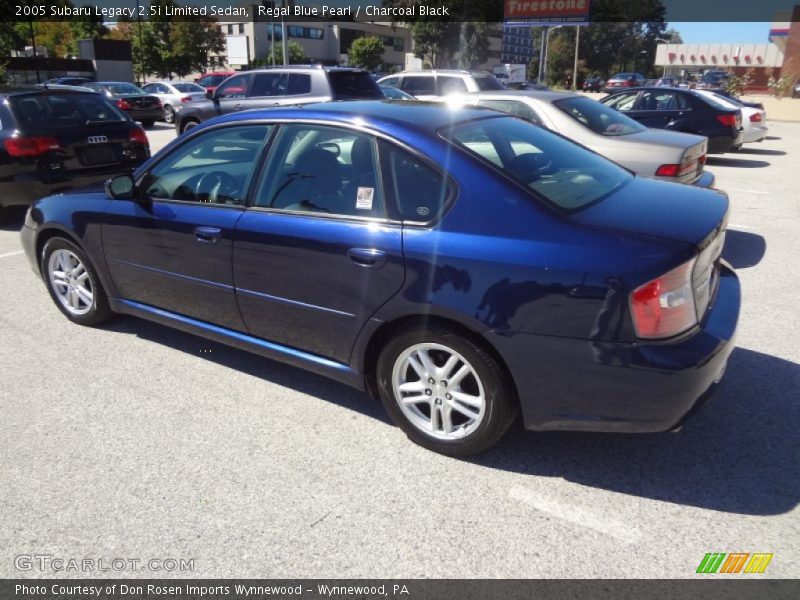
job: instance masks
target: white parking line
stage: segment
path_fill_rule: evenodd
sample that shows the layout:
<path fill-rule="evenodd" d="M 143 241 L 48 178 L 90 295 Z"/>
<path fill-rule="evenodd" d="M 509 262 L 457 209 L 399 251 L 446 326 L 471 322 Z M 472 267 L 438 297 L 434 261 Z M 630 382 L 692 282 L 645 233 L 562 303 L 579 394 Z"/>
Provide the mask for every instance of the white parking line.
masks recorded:
<path fill-rule="evenodd" d="M 0 254 L 0 259 L 3 258 L 19 255 L 23 254 L 24 252 L 23 250 L 19 250 L 17 251 L 16 251 Z"/>
<path fill-rule="evenodd" d="M 592 512 L 575 506 L 571 506 L 563 501 L 545 497 L 521 486 L 516 486 L 509 489 L 509 494 L 512 498 L 532 507 L 537 510 L 546 513 L 564 521 L 590 529 L 617 539 L 625 543 L 635 543 L 641 536 L 640 531 L 626 523 L 608 518 L 605 514 Z"/>

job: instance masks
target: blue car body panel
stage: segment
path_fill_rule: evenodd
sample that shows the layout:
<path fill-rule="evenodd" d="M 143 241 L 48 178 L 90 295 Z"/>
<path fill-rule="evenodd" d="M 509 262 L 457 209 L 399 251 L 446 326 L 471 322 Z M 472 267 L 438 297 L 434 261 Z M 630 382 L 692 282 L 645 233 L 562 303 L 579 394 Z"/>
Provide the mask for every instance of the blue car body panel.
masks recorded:
<path fill-rule="evenodd" d="M 343 124 L 383 137 L 419 153 L 448 173 L 455 198 L 441 219 L 431 225 L 293 214 L 254 208 L 108 199 L 100 190 L 45 198 L 32 207 L 22 231 L 23 244 L 36 270 L 43 238 L 56 232 L 68 235 L 87 250 L 116 311 L 137 315 L 325 374 L 362 389 L 376 358 L 373 340 L 394 323 L 408 318 L 445 320 L 480 339 L 496 353 L 513 379 L 527 428 L 617 431 L 656 431 L 674 427 L 718 378 L 732 349 L 740 302 L 738 280 L 732 270 L 723 266 L 716 298 L 700 324 L 674 340 L 648 343 L 636 338 L 628 306 L 629 291 L 694 257 L 705 240 L 725 226 L 727 198 L 718 192 L 637 177 L 605 198 L 574 214 L 559 212 L 435 134 L 461 120 L 507 117 L 486 110 L 396 103 L 353 102 L 247 112 L 218 118 L 191 129 L 134 173 L 138 179 L 169 149 L 207 128 L 238 122 L 301 120 Z M 214 244 L 199 240 L 197 230 L 220 229 Z"/>

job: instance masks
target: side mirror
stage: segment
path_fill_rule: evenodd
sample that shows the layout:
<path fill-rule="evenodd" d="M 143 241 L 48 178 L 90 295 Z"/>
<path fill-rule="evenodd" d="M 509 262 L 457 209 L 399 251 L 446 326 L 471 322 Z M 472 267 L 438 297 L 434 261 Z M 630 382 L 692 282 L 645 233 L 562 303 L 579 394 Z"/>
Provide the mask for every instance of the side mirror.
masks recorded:
<path fill-rule="evenodd" d="M 206 98 L 212 100 L 214 99 L 214 92 L 210 91 L 211 90 L 206 90 L 205 95 Z"/>
<path fill-rule="evenodd" d="M 134 182 L 133 177 L 129 174 L 124 174 L 108 179 L 105 183 L 105 189 L 108 197 L 114 199 L 129 199 L 133 197 L 134 189 Z"/>

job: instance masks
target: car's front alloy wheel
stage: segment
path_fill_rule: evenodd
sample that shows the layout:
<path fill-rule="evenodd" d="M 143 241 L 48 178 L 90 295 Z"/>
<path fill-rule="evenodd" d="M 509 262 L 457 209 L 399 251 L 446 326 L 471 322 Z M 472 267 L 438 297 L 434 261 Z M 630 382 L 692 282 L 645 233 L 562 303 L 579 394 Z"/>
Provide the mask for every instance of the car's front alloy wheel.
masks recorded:
<path fill-rule="evenodd" d="M 394 420 L 413 441 L 432 450 L 454 456 L 474 454 L 488 448 L 499 440 L 508 428 L 516 415 L 518 407 L 513 391 L 503 370 L 492 356 L 473 342 L 444 327 L 431 329 L 408 331 L 400 334 L 387 344 L 379 358 L 377 372 L 378 387 L 383 403 Z"/>
<path fill-rule="evenodd" d="M 89 260 L 78 246 L 63 238 L 57 237 L 48 241 L 44 248 L 42 265 L 48 289 L 58 308 L 72 321 L 84 325 L 95 325 L 107 319 L 111 314 L 107 297 Z"/>

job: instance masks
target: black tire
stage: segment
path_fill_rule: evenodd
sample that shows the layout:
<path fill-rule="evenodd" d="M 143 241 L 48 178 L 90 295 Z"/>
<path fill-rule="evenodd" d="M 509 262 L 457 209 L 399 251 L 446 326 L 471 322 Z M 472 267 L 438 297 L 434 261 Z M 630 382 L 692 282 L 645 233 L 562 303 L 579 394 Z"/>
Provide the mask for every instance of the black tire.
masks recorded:
<path fill-rule="evenodd" d="M 174 108 L 170 105 L 164 105 L 164 120 L 166 123 L 171 125 L 174 124 L 175 118 L 175 112 Z"/>
<path fill-rule="evenodd" d="M 46 243 L 42 252 L 41 263 L 41 268 L 48 291 L 52 299 L 61 312 L 71 321 L 77 324 L 88 326 L 96 326 L 108 320 L 114 314 L 110 308 L 107 295 L 101 284 L 93 265 L 81 248 L 66 238 L 60 237 L 53 237 Z M 51 256 L 58 250 L 67 250 L 76 256 L 85 268 L 91 288 L 93 298 L 91 306 L 86 314 L 76 314 L 67 309 L 59 298 L 50 275 L 49 264 Z"/>
<path fill-rule="evenodd" d="M 376 366 L 376 383 L 381 401 L 394 422 L 403 430 L 411 441 L 432 451 L 451 456 L 468 456 L 484 451 L 499 441 L 513 422 L 518 412 L 519 407 L 513 387 L 501 365 L 488 352 L 447 326 L 435 325 L 424 329 L 416 328 L 399 331 L 382 349 Z M 437 344 L 453 350 L 469 362 L 483 386 L 485 401 L 483 417 L 473 431 L 457 439 L 442 439 L 422 430 L 410 420 L 400 407 L 394 391 L 393 374 L 396 363 L 405 352 L 414 346 L 423 343 Z M 433 408 L 428 408 L 429 415 Z"/>
<path fill-rule="evenodd" d="M 184 133 L 196 126 L 199 125 L 199 122 L 193 119 L 190 119 L 181 124 L 181 128 L 180 133 Z"/>
<path fill-rule="evenodd" d="M 141 122 L 143 127 L 147 129 L 151 128 L 155 125 L 155 120 L 142 120 Z"/>

